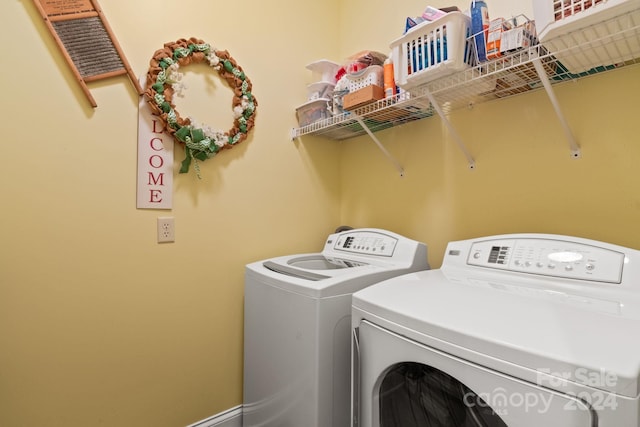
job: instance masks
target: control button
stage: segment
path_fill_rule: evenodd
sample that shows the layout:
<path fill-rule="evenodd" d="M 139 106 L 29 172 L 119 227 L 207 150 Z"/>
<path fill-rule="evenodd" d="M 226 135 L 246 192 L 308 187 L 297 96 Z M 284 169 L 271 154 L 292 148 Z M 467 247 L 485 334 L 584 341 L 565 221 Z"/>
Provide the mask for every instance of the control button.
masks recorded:
<path fill-rule="evenodd" d="M 585 264 L 587 265 L 585 266 L 588 271 L 591 271 L 595 269 L 595 265 L 593 264 L 587 263 L 589 264 Z"/>
<path fill-rule="evenodd" d="M 573 271 L 573 266 L 571 265 L 566 265 L 565 268 L 566 271 Z"/>
<path fill-rule="evenodd" d="M 539 269 L 540 268 L 544 267 L 544 264 L 541 262 L 537 262 L 536 265 Z"/>
<path fill-rule="evenodd" d="M 514 265 L 519 266 L 520 266 L 521 262 L 519 260 L 515 260 L 514 263 Z"/>
<path fill-rule="evenodd" d="M 550 263 L 546 266 L 550 269 L 555 269 L 556 267 L 556 265 L 552 263 Z"/>
<path fill-rule="evenodd" d="M 476 252 L 473 254 L 473 258 L 475 259 L 479 259 L 480 257 L 480 252 Z"/>
<path fill-rule="evenodd" d="M 531 262 L 530 261 L 526 261 L 525 264 L 526 267 L 530 267 L 531 266 Z"/>

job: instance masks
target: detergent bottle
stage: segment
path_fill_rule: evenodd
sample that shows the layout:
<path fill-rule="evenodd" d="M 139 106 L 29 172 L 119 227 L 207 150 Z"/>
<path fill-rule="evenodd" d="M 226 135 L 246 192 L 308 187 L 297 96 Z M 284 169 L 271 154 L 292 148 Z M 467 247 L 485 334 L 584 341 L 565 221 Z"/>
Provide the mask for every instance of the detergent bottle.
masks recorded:
<path fill-rule="evenodd" d="M 486 51 L 486 42 L 488 34 L 489 23 L 489 17 L 487 3 L 483 0 L 472 0 L 470 9 L 471 11 L 471 33 L 474 35 L 478 62 L 483 62 L 487 60 Z"/>
<path fill-rule="evenodd" d="M 396 95 L 396 87 L 394 75 L 394 66 L 391 53 L 388 57 L 384 62 L 383 67 L 383 77 L 385 97 L 388 98 Z"/>

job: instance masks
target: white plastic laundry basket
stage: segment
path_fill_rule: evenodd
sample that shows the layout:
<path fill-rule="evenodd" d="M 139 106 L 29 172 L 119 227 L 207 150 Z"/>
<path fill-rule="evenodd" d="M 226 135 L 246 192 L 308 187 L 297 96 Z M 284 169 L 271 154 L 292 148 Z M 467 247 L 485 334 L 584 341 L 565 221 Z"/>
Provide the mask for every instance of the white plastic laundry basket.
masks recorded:
<path fill-rule="evenodd" d="M 345 74 L 348 84 L 349 92 L 354 92 L 365 87 L 372 85 L 383 86 L 383 67 L 378 65 L 371 65 L 355 73 Z"/>
<path fill-rule="evenodd" d="M 404 35 L 391 43 L 392 55 L 396 85 L 404 89 L 408 90 L 426 82 L 463 70 L 471 66 L 473 62 L 473 52 L 468 39 L 470 35 L 470 17 L 461 12 L 451 12 L 446 15 L 432 22 L 424 22 L 412 28 Z"/>
<path fill-rule="evenodd" d="M 595 67 L 612 65 L 640 57 L 640 47 L 638 26 L 640 26 L 640 0 L 531 0 L 540 42 L 572 73 L 581 73 Z"/>

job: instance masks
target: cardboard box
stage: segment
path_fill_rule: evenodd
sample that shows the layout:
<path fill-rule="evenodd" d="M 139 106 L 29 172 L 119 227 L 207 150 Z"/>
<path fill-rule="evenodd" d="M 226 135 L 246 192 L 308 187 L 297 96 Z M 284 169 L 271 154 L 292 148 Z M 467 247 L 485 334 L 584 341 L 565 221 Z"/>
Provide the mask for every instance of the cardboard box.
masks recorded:
<path fill-rule="evenodd" d="M 384 88 L 376 85 L 370 85 L 345 95 L 343 99 L 343 108 L 346 110 L 351 110 L 371 103 L 384 98 Z"/>
<path fill-rule="evenodd" d="M 510 26 L 504 18 L 497 18 L 490 21 L 488 32 L 487 42 L 486 47 L 487 59 L 493 59 L 502 56 L 501 44 L 501 40 L 504 32 L 510 29 Z"/>
<path fill-rule="evenodd" d="M 508 52 L 529 47 L 536 44 L 536 32 L 534 23 L 531 21 L 504 32 L 503 33 L 501 39 L 500 52 Z"/>

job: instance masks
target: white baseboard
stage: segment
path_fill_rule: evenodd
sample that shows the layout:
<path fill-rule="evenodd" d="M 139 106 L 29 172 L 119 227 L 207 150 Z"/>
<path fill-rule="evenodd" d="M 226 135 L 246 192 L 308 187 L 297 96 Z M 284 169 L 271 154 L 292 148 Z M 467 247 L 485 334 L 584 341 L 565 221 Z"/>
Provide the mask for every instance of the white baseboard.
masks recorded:
<path fill-rule="evenodd" d="M 195 423 L 186 427 L 242 427 L 242 405 L 229 409 L 218 414 L 208 418 Z"/>

